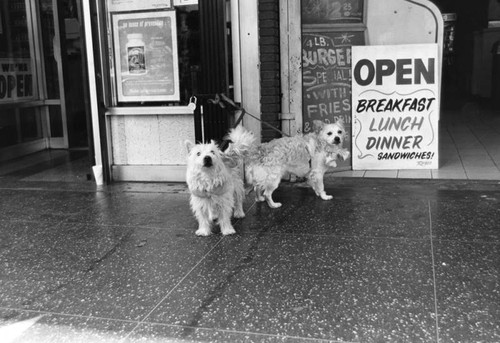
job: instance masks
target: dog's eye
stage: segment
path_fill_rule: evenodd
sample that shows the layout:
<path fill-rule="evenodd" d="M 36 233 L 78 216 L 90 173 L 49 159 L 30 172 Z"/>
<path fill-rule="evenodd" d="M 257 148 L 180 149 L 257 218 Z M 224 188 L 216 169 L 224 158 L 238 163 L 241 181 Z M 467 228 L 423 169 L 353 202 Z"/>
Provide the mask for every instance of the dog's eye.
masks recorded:
<path fill-rule="evenodd" d="M 340 130 L 337 132 L 340 136 L 342 133 L 342 131 Z"/>
<path fill-rule="evenodd" d="M 330 136 L 334 133 L 331 132 L 328 132 L 327 135 Z"/>
<path fill-rule="evenodd" d="M 200 156 L 201 154 L 201 152 L 197 152 L 197 156 Z"/>
<path fill-rule="evenodd" d="M 210 152 L 215 155 L 215 153 L 212 149 Z"/>

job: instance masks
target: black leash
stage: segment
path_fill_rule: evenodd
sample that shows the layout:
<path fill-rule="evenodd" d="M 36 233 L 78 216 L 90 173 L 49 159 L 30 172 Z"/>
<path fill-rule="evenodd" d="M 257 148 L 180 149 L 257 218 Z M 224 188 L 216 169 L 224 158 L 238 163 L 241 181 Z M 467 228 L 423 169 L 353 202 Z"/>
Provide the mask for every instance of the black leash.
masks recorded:
<path fill-rule="evenodd" d="M 270 124 L 264 121 L 252 114 L 246 111 L 246 110 L 239 106 L 231 99 L 221 92 L 220 94 L 215 94 L 215 98 L 207 101 L 208 103 L 218 105 L 222 108 L 226 108 L 226 104 L 228 104 L 234 108 L 238 111 L 241 111 L 241 114 L 235 123 L 234 128 L 238 126 L 242 120 L 245 114 L 246 114 L 255 119 L 259 121 L 266 126 L 279 133 L 284 136 L 290 137 L 290 135 L 282 131 Z"/>

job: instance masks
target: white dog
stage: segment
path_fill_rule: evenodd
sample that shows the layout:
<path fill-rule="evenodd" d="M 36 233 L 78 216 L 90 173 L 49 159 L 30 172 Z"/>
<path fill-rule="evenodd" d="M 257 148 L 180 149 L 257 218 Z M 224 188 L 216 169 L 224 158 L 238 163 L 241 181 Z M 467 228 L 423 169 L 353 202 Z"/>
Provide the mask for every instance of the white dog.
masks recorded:
<path fill-rule="evenodd" d="M 342 145 L 347 136 L 342 119 L 330 125 L 316 119 L 313 123 L 314 132 L 304 135 L 299 135 L 292 137 L 283 137 L 260 145 L 251 150 L 245 160 L 247 181 L 252 184 L 256 195 L 256 201 L 266 201 L 271 208 L 278 208 L 282 204 L 273 201 L 272 194 L 278 187 L 283 176 L 287 173 L 292 173 L 300 177 L 307 177 L 309 185 L 313 188 L 316 194 L 325 200 L 331 200 L 332 196 L 325 194 L 323 178 L 329 167 L 336 167 L 336 161 L 339 156 L 344 159 L 348 158 L 350 154 Z"/>
<path fill-rule="evenodd" d="M 230 132 L 229 138 L 232 142 L 226 151 L 222 152 L 213 141 L 207 144 L 194 144 L 188 141 L 184 142 L 188 150 L 188 157 L 186 177 L 186 182 L 191 193 L 190 204 L 193 212 L 198 221 L 199 225 L 196 235 L 207 236 L 211 234 L 212 223 L 216 222 L 220 225 L 221 233 L 225 235 L 235 234 L 235 230 L 231 223 L 231 216 L 234 212 L 234 218 L 241 218 L 245 216 L 242 205 L 245 195 L 243 180 L 242 164 L 244 155 L 253 144 L 255 139 L 252 133 L 244 129 L 240 126 Z"/>

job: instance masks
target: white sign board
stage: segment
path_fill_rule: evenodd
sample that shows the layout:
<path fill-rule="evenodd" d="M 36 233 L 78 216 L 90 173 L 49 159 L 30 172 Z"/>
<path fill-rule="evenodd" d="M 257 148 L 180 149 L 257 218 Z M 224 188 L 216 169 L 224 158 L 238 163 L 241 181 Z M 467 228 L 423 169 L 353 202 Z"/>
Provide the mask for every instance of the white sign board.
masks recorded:
<path fill-rule="evenodd" d="M 438 44 L 419 44 L 413 45 L 370 46 L 352 46 L 352 109 L 353 115 L 352 140 L 352 158 L 354 170 L 376 169 L 438 169 L 439 80 Z"/>

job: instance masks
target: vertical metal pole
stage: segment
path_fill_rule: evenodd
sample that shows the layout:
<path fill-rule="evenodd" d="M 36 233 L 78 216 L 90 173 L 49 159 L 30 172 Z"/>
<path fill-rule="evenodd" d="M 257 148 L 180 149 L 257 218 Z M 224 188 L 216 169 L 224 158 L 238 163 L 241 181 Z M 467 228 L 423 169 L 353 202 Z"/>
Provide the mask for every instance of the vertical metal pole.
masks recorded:
<path fill-rule="evenodd" d="M 92 135 L 95 154 L 95 166 L 102 169 L 103 167 L 101 143 L 99 113 L 98 105 L 97 86 L 95 74 L 95 63 L 93 51 L 94 51 L 94 47 L 92 33 L 91 18 L 91 14 L 89 1 L 83 1 L 83 14 L 85 37 L 85 45 L 88 73 L 90 103 L 92 126 Z M 97 183 L 104 181 L 102 180 L 96 180 Z"/>
<path fill-rule="evenodd" d="M 239 4 L 239 0 L 231 0 L 231 16 L 232 50 L 233 73 L 234 97 L 234 101 L 237 103 L 241 103 L 241 65 L 240 42 L 240 29 Z"/>

